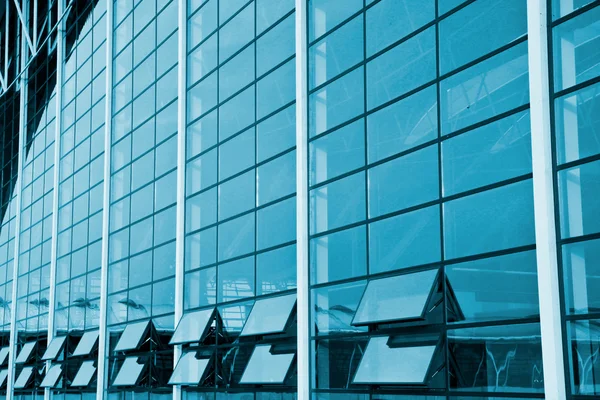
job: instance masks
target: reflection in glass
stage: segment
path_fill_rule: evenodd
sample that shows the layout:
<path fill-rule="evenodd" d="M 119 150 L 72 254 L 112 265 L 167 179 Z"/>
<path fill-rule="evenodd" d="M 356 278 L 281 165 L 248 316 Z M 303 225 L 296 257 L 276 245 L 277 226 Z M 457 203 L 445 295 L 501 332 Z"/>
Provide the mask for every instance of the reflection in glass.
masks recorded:
<path fill-rule="evenodd" d="M 312 314 L 313 322 L 311 330 L 315 329 L 317 334 L 325 335 L 364 331 L 367 328 L 357 327 L 351 324 L 366 286 L 366 281 L 360 281 L 333 286 L 314 289 L 312 291 L 312 303 L 314 308 Z"/>
<path fill-rule="evenodd" d="M 257 300 L 245 324 L 240 336 L 257 335 L 261 335 L 284 332 L 291 313 L 296 301 L 296 294 L 289 295 Z"/>
<path fill-rule="evenodd" d="M 71 384 L 72 387 L 81 387 L 88 386 L 94 375 L 96 371 L 96 367 L 94 365 L 95 361 L 84 361 L 78 371 L 76 375 Z"/>
<path fill-rule="evenodd" d="M 573 321 L 568 324 L 568 333 L 570 360 L 571 375 L 573 378 L 573 393 L 583 395 L 600 395 L 600 359 L 598 356 L 600 353 L 600 320 L 590 320 L 588 321 Z"/>
<path fill-rule="evenodd" d="M 201 341 L 212 318 L 214 314 L 214 308 L 209 308 L 211 309 L 202 310 L 185 314 L 181 319 L 174 334 L 168 344 L 180 344 L 197 342 Z"/>
<path fill-rule="evenodd" d="M 124 351 L 136 349 L 139 347 L 146 334 L 150 324 L 150 320 L 127 325 L 124 330 L 121 336 L 114 349 L 114 351 Z"/>
<path fill-rule="evenodd" d="M 282 384 L 289 370 L 295 354 L 272 354 L 270 345 L 260 345 L 256 346 L 240 380 L 240 384 Z"/>
<path fill-rule="evenodd" d="M 600 161 L 596 161 L 590 163 L 560 171 L 558 174 L 558 186 L 560 209 L 561 237 L 566 238 L 595 233 L 600 231 L 600 219 L 596 217 L 600 214 L 600 180 Z"/>
<path fill-rule="evenodd" d="M 316 362 L 314 367 L 315 373 L 316 388 L 333 389 L 349 389 L 367 345 L 368 338 L 362 337 L 347 339 L 339 339 L 321 340 L 316 343 Z M 348 394 L 344 394 L 341 398 L 335 400 L 345 400 L 350 398 Z"/>
<path fill-rule="evenodd" d="M 178 362 L 176 367 L 169 381 L 169 385 L 198 385 L 200 382 L 209 363 L 210 359 L 197 359 L 196 352 L 191 352 L 183 353 L 183 355 Z"/>
<path fill-rule="evenodd" d="M 600 291 L 598 290 L 600 283 L 600 239 L 596 239 L 580 242 L 567 244 L 563 245 L 562 250 L 564 278 L 565 304 L 567 314 L 577 314 L 592 313 L 600 311 Z"/>

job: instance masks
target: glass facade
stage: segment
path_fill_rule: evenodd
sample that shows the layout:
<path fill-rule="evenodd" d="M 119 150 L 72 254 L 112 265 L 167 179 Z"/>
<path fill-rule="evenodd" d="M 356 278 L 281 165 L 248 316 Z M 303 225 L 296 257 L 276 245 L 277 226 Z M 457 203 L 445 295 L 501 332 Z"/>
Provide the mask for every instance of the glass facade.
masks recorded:
<path fill-rule="evenodd" d="M 0 211 L 0 399 L 368 400 L 591 399 L 599 396 L 600 256 L 600 7 L 599 1 L 551 0 L 544 1 L 506 0 L 15 0 L 0 11 L 0 52 L 0 128 L 2 134 Z M 544 199 L 554 206 L 550 263 L 540 235 Z M 533 145 L 543 125 L 537 107 L 547 109 L 550 150 L 547 155 Z M 549 172 L 551 200 L 540 196 L 543 179 L 536 170 L 540 157 Z M 548 87 L 536 87 L 539 54 L 547 55 Z M 563 346 L 557 365 L 549 365 L 552 348 L 542 344 L 548 335 Z M 543 16 L 542 47 L 531 16 Z M 557 314 L 545 315 L 548 298 L 558 301 Z M 550 380 L 564 383 L 565 395 L 552 393 Z M 557 273 L 556 287 L 545 280 L 549 270 Z"/>

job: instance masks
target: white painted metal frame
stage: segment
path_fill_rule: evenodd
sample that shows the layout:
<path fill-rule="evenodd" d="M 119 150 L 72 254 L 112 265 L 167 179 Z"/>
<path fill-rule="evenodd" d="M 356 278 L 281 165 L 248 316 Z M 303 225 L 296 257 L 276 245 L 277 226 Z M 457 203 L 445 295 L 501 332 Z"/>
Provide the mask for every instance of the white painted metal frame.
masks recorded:
<path fill-rule="evenodd" d="M 96 400 L 103 400 L 105 396 L 105 389 L 107 386 L 107 362 L 106 360 L 108 340 L 107 331 L 107 308 L 108 278 L 109 224 L 110 194 L 110 187 L 111 177 L 110 173 L 111 161 L 112 110 L 113 63 L 112 58 L 113 48 L 114 2 L 110 0 L 106 2 L 107 6 L 106 15 L 107 32 L 106 45 L 106 68 L 105 119 L 104 164 L 103 201 L 101 261 L 101 288 L 99 326 L 98 352 L 97 369 L 97 387 Z"/>
<path fill-rule="evenodd" d="M 309 400 L 310 388 L 310 361 L 309 296 L 308 225 L 308 104 L 307 41 L 307 0 L 296 0 L 295 21 L 296 75 L 296 186 L 297 262 L 297 385 L 297 400 Z"/>
<path fill-rule="evenodd" d="M 551 139 L 552 139 L 550 105 L 548 36 L 548 0 L 528 0 L 528 42 L 531 128 L 536 247 L 542 347 L 545 392 L 549 399 L 556 400 L 566 399 L 566 384 L 563 347 L 557 249 L 557 244 L 554 195 L 554 180 Z"/>

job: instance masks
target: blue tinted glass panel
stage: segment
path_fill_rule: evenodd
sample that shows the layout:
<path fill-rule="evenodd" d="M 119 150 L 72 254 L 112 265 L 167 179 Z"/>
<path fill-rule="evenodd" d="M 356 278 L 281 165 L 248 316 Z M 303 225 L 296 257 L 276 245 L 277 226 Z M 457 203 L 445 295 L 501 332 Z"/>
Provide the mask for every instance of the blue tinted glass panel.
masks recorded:
<path fill-rule="evenodd" d="M 439 261 L 441 256 L 439 206 L 433 206 L 424 209 L 393 217 L 373 223 L 369 226 L 369 264 L 371 273 L 375 273 L 400 269 Z"/>
<path fill-rule="evenodd" d="M 435 1 L 429 0 L 383 0 L 366 11 L 367 58 L 378 52 L 426 24 L 435 17 Z"/>
<path fill-rule="evenodd" d="M 368 109 L 372 109 L 434 79 L 436 75 L 436 55 L 435 26 L 400 44 L 368 63 L 367 68 L 367 99 Z"/>
<path fill-rule="evenodd" d="M 257 82 L 256 86 L 257 94 L 257 118 L 261 119 L 285 105 L 295 100 L 295 60 L 293 59 L 288 62 Z"/>
<path fill-rule="evenodd" d="M 255 121 L 255 92 L 254 87 L 250 87 L 239 94 L 220 107 L 219 112 L 219 139 L 223 140 L 251 124 Z"/>
<path fill-rule="evenodd" d="M 333 334 L 339 334 L 365 331 L 365 328 L 353 326 L 351 323 L 354 315 L 357 309 L 366 286 L 367 281 L 360 281 L 334 286 L 330 286 L 312 290 L 312 304 L 314 304 L 314 311 L 311 315 L 313 322 L 311 329 L 316 329 L 316 334 L 324 335 Z"/>
<path fill-rule="evenodd" d="M 224 65 L 219 68 L 219 97 L 220 101 L 224 101 L 254 80 L 255 74 L 254 46 L 251 45 L 235 56 Z"/>
<path fill-rule="evenodd" d="M 313 284 L 325 283 L 343 279 L 361 276 L 366 274 L 367 268 L 366 226 L 361 226 L 312 239 L 310 242 L 310 260 L 311 282 Z"/>
<path fill-rule="evenodd" d="M 347 172 L 351 171 L 364 165 L 365 161 L 364 148 L 364 120 L 361 119 L 315 140 L 309 143 L 309 179 L 311 185 L 317 184 Z"/>
<path fill-rule="evenodd" d="M 589 320 L 568 322 L 567 329 L 570 364 L 570 369 L 572 380 L 573 394 L 587 395 L 591 398 L 596 397 L 600 394 L 600 386 L 599 382 L 600 376 L 598 369 L 600 365 L 597 355 L 600 351 L 599 343 L 597 339 L 598 327 L 600 320 L 594 319 Z"/>
<path fill-rule="evenodd" d="M 208 111 L 212 108 L 217 105 L 217 73 L 213 73 L 188 91 L 187 105 L 188 111 L 187 109 L 188 122 L 197 118 Z"/>
<path fill-rule="evenodd" d="M 230 57 L 253 38 L 254 26 L 254 5 L 250 4 L 219 30 L 219 61 L 222 62 Z M 223 22 L 223 15 L 220 15 L 221 22 Z"/>
<path fill-rule="evenodd" d="M 567 313 L 572 314 L 580 314 L 596 312 L 600 307 L 600 293 L 597 289 L 600 282 L 600 239 L 599 239 L 563 245 L 562 250 L 563 265 L 565 284 L 565 300 Z"/>
<path fill-rule="evenodd" d="M 188 77 L 187 82 L 188 86 L 203 78 L 209 72 L 217 67 L 217 39 L 218 35 L 215 34 L 192 52 L 188 57 L 187 61 L 188 61 L 187 71 Z M 177 47 L 176 39 L 175 42 L 172 46 Z"/>
<path fill-rule="evenodd" d="M 531 172 L 531 128 L 528 110 L 497 121 L 442 142 L 443 183 L 444 195 L 449 196 L 457 193 L 525 174 Z"/>
<path fill-rule="evenodd" d="M 256 294 L 259 295 L 267 294 L 296 288 L 296 245 L 292 245 L 256 255 L 256 279 L 257 283 Z"/>
<path fill-rule="evenodd" d="M 282 0 L 275 2 L 271 0 L 256 0 L 255 3 L 256 3 L 257 35 L 270 26 L 287 13 L 293 9 L 295 5 L 294 0 Z"/>
<path fill-rule="evenodd" d="M 438 0 L 438 5 L 439 15 L 441 15 L 453 9 L 468 0 Z"/>
<path fill-rule="evenodd" d="M 448 202 L 444 204 L 444 234 L 445 254 L 447 258 L 453 258 L 529 245 L 535 243 L 534 221 L 533 214 L 533 189 L 531 180 L 525 181 L 494 189 Z"/>
<path fill-rule="evenodd" d="M 557 99 L 555 103 L 556 133 L 556 142 L 557 162 L 560 164 L 573 161 L 600 153 L 600 84 L 595 84 L 576 92 Z"/>
<path fill-rule="evenodd" d="M 186 237 L 185 250 L 185 269 L 188 270 L 209 265 L 216 262 L 216 229 L 214 227 Z"/>
<path fill-rule="evenodd" d="M 263 205 L 270 202 L 295 192 L 296 188 L 295 180 L 296 166 L 296 151 L 291 151 L 257 168 L 257 205 Z"/>
<path fill-rule="evenodd" d="M 190 232 L 215 223 L 217 219 L 217 190 L 214 188 L 190 198 L 186 202 L 186 232 Z"/>
<path fill-rule="evenodd" d="M 529 102 L 528 58 L 527 53 L 527 43 L 522 43 L 489 59 L 456 74 L 441 82 L 441 108 L 442 134 L 447 134 L 513 109 Z"/>
<path fill-rule="evenodd" d="M 562 24 L 553 29 L 553 35 L 554 79 L 555 91 L 565 89 L 600 75 L 600 7 L 597 7 Z"/>
<path fill-rule="evenodd" d="M 441 21 L 439 26 L 440 48 L 440 62 L 441 74 L 445 74 L 457 68 L 491 52 L 511 42 L 527 33 L 527 2 L 523 0 L 478 0 Z"/>
<path fill-rule="evenodd" d="M 438 160 L 438 146 L 434 145 L 382 164 L 370 169 L 368 174 L 369 216 L 372 218 L 392 212 L 434 200 L 439 197 Z"/>
<path fill-rule="evenodd" d="M 600 175 L 600 160 L 580 166 L 560 171 L 558 175 L 559 180 L 558 184 L 560 207 L 561 236 L 565 238 L 600 232 L 600 219 L 596 217 L 600 215 Z"/>
<path fill-rule="evenodd" d="M 219 219 L 223 220 L 248 210 L 255 206 L 255 171 L 252 170 L 224 183 L 219 186 Z"/>
<path fill-rule="evenodd" d="M 363 1 L 359 0 L 313 0 L 308 3 L 309 33 L 309 41 L 315 40 L 348 18 L 353 14 L 361 9 L 363 5 Z"/>
<path fill-rule="evenodd" d="M 219 146 L 219 179 L 223 180 L 254 165 L 255 162 L 254 157 L 255 129 L 251 128 Z"/>
<path fill-rule="evenodd" d="M 322 84 L 363 60 L 363 18 L 361 14 L 314 45 L 309 50 L 309 65 L 310 89 Z"/>
<path fill-rule="evenodd" d="M 257 125 L 257 162 L 263 161 L 295 145 L 295 104 L 270 117 Z"/>
<path fill-rule="evenodd" d="M 593 2 L 595 0 L 552 0 L 552 13 L 553 19 L 558 19 L 556 18 L 562 17 L 569 14 L 574 11 L 584 6 Z"/>
<path fill-rule="evenodd" d="M 209 187 L 217 183 L 217 150 L 215 149 L 208 152 L 188 163 L 186 167 L 186 194 L 189 195 Z"/>
<path fill-rule="evenodd" d="M 367 130 L 368 158 L 370 163 L 375 162 L 433 139 L 437 138 L 437 87 L 433 85 L 405 99 L 399 101 L 383 109 L 367 116 Z"/>
<path fill-rule="evenodd" d="M 254 213 L 243 216 L 231 221 L 219 225 L 218 232 L 219 237 L 218 246 L 218 260 L 224 260 L 242 255 L 254 251 L 254 234 L 255 230 L 254 223 Z"/>
<path fill-rule="evenodd" d="M 208 36 L 212 32 L 217 28 L 217 10 L 218 0 L 211 0 L 204 5 L 199 11 L 192 15 L 188 22 L 188 28 L 187 32 L 188 36 L 188 50 L 192 49 Z"/>
<path fill-rule="evenodd" d="M 248 257 L 243 259 L 219 265 L 218 268 L 218 302 L 222 302 L 231 301 L 247 297 L 254 296 L 254 257 Z"/>
<path fill-rule="evenodd" d="M 310 191 L 310 199 L 312 211 L 310 222 L 310 233 L 313 234 L 337 228 L 353 223 L 357 222 L 365 218 L 365 173 L 358 173 Z"/>
<path fill-rule="evenodd" d="M 364 79 L 363 68 L 361 67 L 334 81 L 325 87 L 309 96 L 309 136 L 315 136 L 344 122 L 364 112 Z"/>
<path fill-rule="evenodd" d="M 296 236 L 296 198 L 293 197 L 257 211 L 257 251 L 295 240 Z"/>
<path fill-rule="evenodd" d="M 258 39 L 256 44 L 257 54 L 256 58 L 257 66 L 257 76 L 261 76 L 295 53 L 295 15 L 291 15 L 267 32 L 267 33 Z"/>

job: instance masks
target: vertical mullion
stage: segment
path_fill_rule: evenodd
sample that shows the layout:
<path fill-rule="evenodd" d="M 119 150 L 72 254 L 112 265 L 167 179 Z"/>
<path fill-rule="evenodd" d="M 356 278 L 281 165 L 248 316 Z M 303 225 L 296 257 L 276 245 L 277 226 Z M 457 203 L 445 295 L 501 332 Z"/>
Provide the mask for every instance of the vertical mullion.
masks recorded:
<path fill-rule="evenodd" d="M 12 294 L 11 295 L 11 307 L 12 305 L 9 356 L 9 367 L 7 379 L 7 392 L 6 399 L 10 400 L 14 399 L 15 357 L 16 343 L 18 338 L 18 334 L 16 325 L 17 309 L 17 299 L 19 260 L 21 213 L 22 175 L 23 165 L 26 148 L 25 143 L 27 124 L 27 79 L 28 75 L 27 71 L 28 49 L 24 31 L 25 26 L 21 23 L 20 52 L 20 64 L 21 74 L 19 80 L 20 91 L 18 152 L 17 157 L 18 162 L 17 173 L 17 178 L 15 187 L 16 195 L 15 199 L 16 205 L 15 227 Z M 28 15 L 29 4 L 27 0 L 23 0 L 23 11 Z M 26 22 L 30 20 L 27 16 Z"/>
<path fill-rule="evenodd" d="M 308 241 L 308 126 L 307 122 L 308 116 L 307 44 L 307 7 L 306 0 L 296 0 L 295 21 L 296 75 L 296 189 L 297 258 L 297 386 L 298 400 L 309 400 L 310 386 L 310 363 L 309 294 Z"/>
<path fill-rule="evenodd" d="M 544 382 L 545 393 L 556 400 L 566 399 L 566 384 L 563 357 L 563 343 L 561 323 L 560 298 L 557 250 L 557 241 L 554 196 L 554 180 L 552 150 L 548 40 L 548 0 L 529 0 L 527 5 L 528 23 L 528 47 L 531 127 L 533 183 L 537 266 Z"/>
<path fill-rule="evenodd" d="M 110 188 L 111 144 L 112 122 L 112 105 L 113 65 L 112 56 L 113 50 L 114 0 L 107 0 L 106 21 L 107 26 L 106 47 L 106 67 L 105 120 L 104 157 L 103 205 L 102 228 L 101 263 L 101 280 L 99 330 L 97 370 L 97 388 L 96 399 L 100 400 L 104 399 L 105 386 L 107 388 L 106 376 L 107 365 L 106 361 L 107 347 L 107 307 L 108 285 L 108 265 L 109 231 Z"/>
<path fill-rule="evenodd" d="M 178 95 L 177 170 L 176 227 L 176 258 L 175 281 L 175 303 L 174 318 L 176 327 L 183 314 L 184 290 L 185 213 L 185 185 L 186 163 L 186 123 L 187 117 L 186 113 L 187 105 L 186 89 L 187 83 L 187 0 L 178 0 Z M 175 345 L 174 350 L 174 368 L 181 355 L 181 345 Z M 173 386 L 173 400 L 181 400 L 181 386 Z"/>

